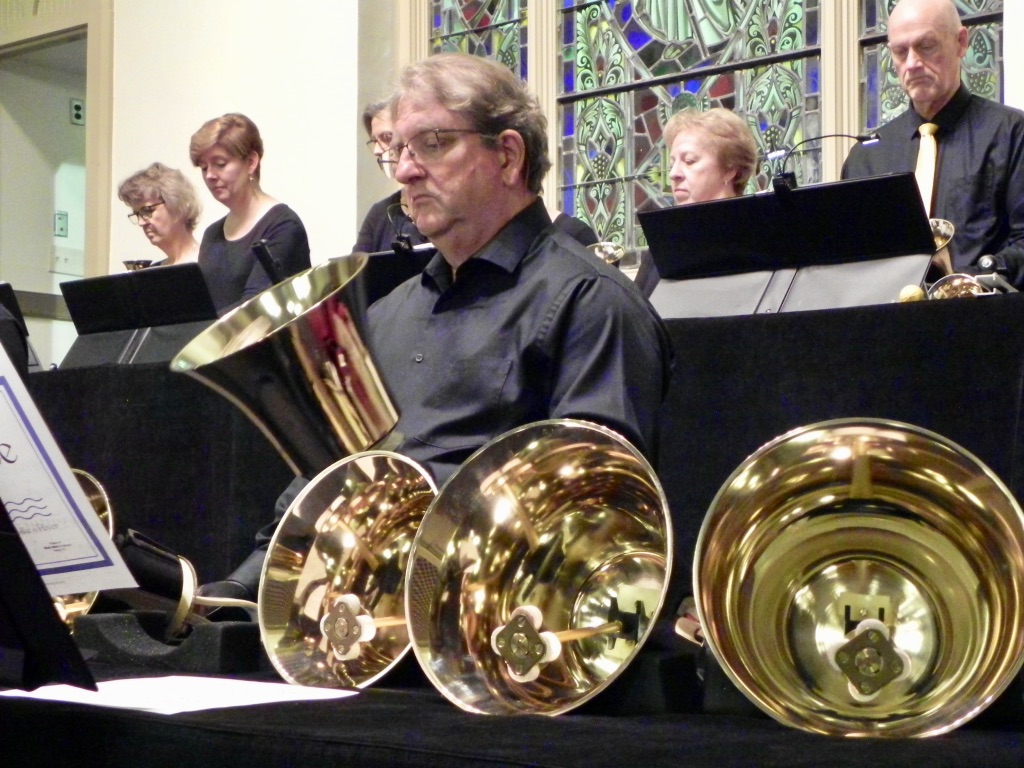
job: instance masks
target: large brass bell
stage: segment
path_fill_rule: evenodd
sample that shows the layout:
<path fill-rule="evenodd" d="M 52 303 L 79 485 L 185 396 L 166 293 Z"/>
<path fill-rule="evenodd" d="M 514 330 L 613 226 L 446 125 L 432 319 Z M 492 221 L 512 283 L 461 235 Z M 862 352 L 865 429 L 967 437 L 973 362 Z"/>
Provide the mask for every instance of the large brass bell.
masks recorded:
<path fill-rule="evenodd" d="M 505 433 L 476 452 L 444 485 L 420 524 L 407 573 L 406 610 L 414 652 L 425 674 L 444 696 L 464 710 L 486 714 L 558 714 L 574 708 L 603 690 L 637 654 L 662 607 L 671 567 L 672 535 L 666 498 L 650 465 L 634 447 L 610 429 L 578 421 L 559 420 L 534 423 Z"/>
<path fill-rule="evenodd" d="M 188 373 L 232 401 L 260 428 L 295 472 L 313 478 L 290 506 L 272 538 L 262 570 L 257 608 L 263 645 L 277 671 L 291 683 L 326 687 L 365 687 L 377 680 L 406 654 L 409 644 L 404 615 L 404 571 L 416 529 L 436 490 L 426 470 L 385 448 L 399 417 L 361 335 L 362 297 L 355 279 L 366 263 L 366 255 L 354 254 L 327 262 L 288 278 L 237 307 L 195 338 L 171 363 L 172 370 Z"/>
<path fill-rule="evenodd" d="M 718 492 L 704 521 L 694 557 L 695 606 L 706 643 L 731 680 L 758 707 L 782 723 L 813 732 L 847 736 L 928 736 L 949 731 L 980 713 L 1006 687 L 1020 669 L 1024 647 L 1024 514 L 1002 482 L 979 460 L 953 442 L 916 426 L 873 419 L 846 419 L 817 424 L 792 431 L 768 443 L 742 463 Z"/>
<path fill-rule="evenodd" d="M 376 681 L 404 656 L 409 648 L 404 599 L 405 572 L 417 528 L 436 490 L 425 470 L 406 458 L 388 451 L 367 451 L 342 460 L 320 474 L 295 499 L 274 534 L 260 580 L 258 612 L 262 641 L 272 663 L 284 679 L 295 684 L 323 687 L 366 687 Z"/>
<path fill-rule="evenodd" d="M 295 473 L 312 477 L 344 456 L 374 447 L 389 434 L 399 418 L 360 334 L 360 299 L 353 280 L 367 262 L 365 254 L 353 254 L 312 268 L 291 277 L 237 307 L 199 334 L 171 362 L 171 370 L 193 376 L 234 403 L 261 429 Z"/>

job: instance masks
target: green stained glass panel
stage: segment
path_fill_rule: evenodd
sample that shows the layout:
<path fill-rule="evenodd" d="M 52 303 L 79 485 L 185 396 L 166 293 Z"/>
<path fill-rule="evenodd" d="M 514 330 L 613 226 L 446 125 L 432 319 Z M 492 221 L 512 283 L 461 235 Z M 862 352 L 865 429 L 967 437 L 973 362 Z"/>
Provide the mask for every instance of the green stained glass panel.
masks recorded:
<path fill-rule="evenodd" d="M 862 0 L 861 13 L 861 32 L 862 36 L 885 34 L 887 27 L 886 23 L 890 12 L 899 0 Z M 962 18 L 977 14 L 1002 11 L 1004 6 L 1004 0 L 953 0 Z"/>
<path fill-rule="evenodd" d="M 743 116 L 757 139 L 761 158 L 821 132 L 818 40 L 819 0 L 642 0 L 615 2 L 566 4 L 561 17 L 562 79 L 559 102 L 561 134 L 561 208 L 588 222 L 601 237 L 634 249 L 646 245 L 636 219 L 637 210 L 671 204 L 668 160 L 661 129 L 672 114 L 685 107 L 726 107 Z M 820 180 L 820 149 L 812 146 L 792 158 L 790 167 L 805 184 Z M 762 159 L 748 191 L 766 188 L 775 169 L 772 160 Z"/>
<path fill-rule="evenodd" d="M 561 147 L 562 209 L 590 223 L 600 238 L 618 242 L 630 249 L 645 246 L 642 230 L 634 225 L 636 211 L 672 204 L 669 178 L 669 160 L 662 136 L 663 126 L 675 111 L 688 107 L 706 109 L 717 106 L 728 108 L 743 116 L 755 137 L 761 159 L 747 192 L 767 188 L 778 162 L 766 159 L 768 154 L 820 133 L 820 100 L 817 88 L 818 57 L 675 82 L 579 100 L 562 106 L 563 132 Z M 807 151 L 794 155 L 789 166 L 805 184 L 820 179 L 820 151 L 810 146 Z"/>
<path fill-rule="evenodd" d="M 525 80 L 527 76 L 526 31 L 527 0 L 431 0 L 431 53 L 458 52 L 491 58 L 500 62 Z"/>
<path fill-rule="evenodd" d="M 562 12 L 563 67 L 562 94 L 577 93 L 655 78 L 678 76 L 700 68 L 734 65 L 741 66 L 752 59 L 798 51 L 818 43 L 818 0 L 765 0 L 761 2 L 726 0 L 637 0 L 633 2 L 611 2 L 604 0 L 570 7 Z"/>

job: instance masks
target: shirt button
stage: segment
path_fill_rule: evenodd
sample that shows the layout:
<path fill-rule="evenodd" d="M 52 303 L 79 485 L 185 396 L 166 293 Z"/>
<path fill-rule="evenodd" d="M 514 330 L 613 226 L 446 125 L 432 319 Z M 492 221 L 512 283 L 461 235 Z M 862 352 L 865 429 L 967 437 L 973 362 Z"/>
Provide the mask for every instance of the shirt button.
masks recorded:
<path fill-rule="evenodd" d="M 423 361 L 424 357 L 423 354 L 417 353 L 414 357 L 415 362 L 419 363 Z"/>

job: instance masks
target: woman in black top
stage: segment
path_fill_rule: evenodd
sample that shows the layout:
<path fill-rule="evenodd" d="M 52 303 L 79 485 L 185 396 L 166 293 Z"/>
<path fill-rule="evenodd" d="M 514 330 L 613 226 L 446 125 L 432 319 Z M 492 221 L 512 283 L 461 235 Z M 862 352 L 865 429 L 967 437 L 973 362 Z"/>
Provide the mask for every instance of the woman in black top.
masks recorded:
<path fill-rule="evenodd" d="M 207 281 L 212 299 L 220 313 L 268 289 L 274 281 L 253 252 L 253 245 L 264 240 L 272 258 L 278 264 L 281 279 L 311 267 L 307 234 L 301 221 L 294 211 L 262 190 L 260 180 L 263 145 L 258 129 L 246 115 L 231 113 L 208 121 L 191 137 L 190 156 L 194 165 L 201 169 L 204 181 L 214 198 L 228 208 L 228 214 L 207 228 L 201 241 L 198 261 Z"/>

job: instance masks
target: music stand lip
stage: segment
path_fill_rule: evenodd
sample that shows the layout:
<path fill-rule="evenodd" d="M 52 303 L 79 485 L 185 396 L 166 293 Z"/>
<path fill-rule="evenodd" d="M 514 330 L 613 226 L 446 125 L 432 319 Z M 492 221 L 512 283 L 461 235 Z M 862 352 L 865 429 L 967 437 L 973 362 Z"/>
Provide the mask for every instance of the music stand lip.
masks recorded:
<path fill-rule="evenodd" d="M 154 267 L 140 270 L 63 282 L 60 287 L 77 332 L 81 335 L 103 332 L 128 330 L 216 319 L 218 315 L 201 269 L 197 263 L 190 262 L 178 265 Z"/>
<path fill-rule="evenodd" d="M 912 173 L 902 173 L 840 181 L 637 213 L 660 277 L 668 279 L 684 279 L 845 263 L 934 252 L 930 226 Z"/>

